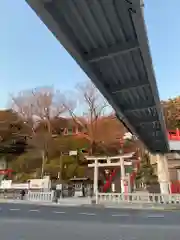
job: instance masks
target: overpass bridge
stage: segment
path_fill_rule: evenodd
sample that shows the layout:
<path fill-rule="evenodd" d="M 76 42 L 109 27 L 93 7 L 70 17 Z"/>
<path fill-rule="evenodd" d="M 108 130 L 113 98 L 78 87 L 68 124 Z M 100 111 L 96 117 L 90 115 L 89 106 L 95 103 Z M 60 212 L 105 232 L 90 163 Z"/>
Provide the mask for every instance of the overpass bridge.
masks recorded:
<path fill-rule="evenodd" d="M 26 0 L 26 1 L 49 29 L 89 77 L 112 106 L 116 112 L 117 116 L 131 132 L 136 133 L 139 137 L 149 149 L 152 153 L 165 153 L 169 151 L 169 144 L 162 111 L 149 47 L 143 13 L 144 6 L 142 0 L 44 0 Z"/>
<path fill-rule="evenodd" d="M 170 150 L 176 152 L 180 152 L 180 129 L 178 129 L 174 130 L 168 131 L 168 135 Z"/>

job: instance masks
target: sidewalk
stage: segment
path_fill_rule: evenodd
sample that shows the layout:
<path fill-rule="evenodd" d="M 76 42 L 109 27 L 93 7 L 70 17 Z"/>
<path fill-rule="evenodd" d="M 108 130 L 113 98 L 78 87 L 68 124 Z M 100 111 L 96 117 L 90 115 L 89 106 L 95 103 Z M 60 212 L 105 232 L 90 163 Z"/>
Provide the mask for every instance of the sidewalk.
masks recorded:
<path fill-rule="evenodd" d="M 25 204 L 32 204 L 39 205 L 56 206 L 76 206 L 91 205 L 91 199 L 89 198 L 84 198 L 86 199 L 80 198 L 64 198 L 59 200 L 58 203 L 53 202 L 31 201 L 26 200 L 10 199 L 0 199 L 0 203 L 4 203 Z"/>
<path fill-rule="evenodd" d="M 86 199 L 80 199 L 76 198 L 78 199 L 60 199 L 58 203 L 50 202 L 31 201 L 25 200 L 18 200 L 0 199 L 0 203 L 22 204 L 38 205 L 47 206 L 53 206 L 58 207 L 62 206 L 66 207 L 70 206 L 75 207 L 88 207 L 107 208 L 126 209 L 131 209 L 136 210 L 134 209 L 141 210 L 180 210 L 180 205 L 173 205 L 169 204 L 165 205 L 158 204 L 142 203 L 144 204 L 132 203 L 127 203 L 113 204 L 114 203 L 99 204 L 95 205 L 97 204 L 92 203 L 90 198 Z"/>

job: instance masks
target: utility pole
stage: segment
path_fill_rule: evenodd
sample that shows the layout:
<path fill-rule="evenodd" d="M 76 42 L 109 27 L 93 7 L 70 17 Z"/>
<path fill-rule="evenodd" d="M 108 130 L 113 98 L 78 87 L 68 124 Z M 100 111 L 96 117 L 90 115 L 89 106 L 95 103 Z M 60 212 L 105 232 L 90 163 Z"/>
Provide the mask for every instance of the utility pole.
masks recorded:
<path fill-rule="evenodd" d="M 60 152 L 59 161 L 59 167 L 58 178 L 60 182 L 62 181 L 62 177 L 63 163 L 63 154 L 64 153 Z"/>

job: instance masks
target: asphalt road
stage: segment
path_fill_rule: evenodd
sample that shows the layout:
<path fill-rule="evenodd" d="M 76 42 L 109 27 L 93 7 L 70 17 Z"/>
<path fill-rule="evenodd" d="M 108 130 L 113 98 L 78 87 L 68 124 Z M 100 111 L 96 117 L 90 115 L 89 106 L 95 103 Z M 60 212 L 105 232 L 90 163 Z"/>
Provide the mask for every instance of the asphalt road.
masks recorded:
<path fill-rule="evenodd" d="M 0 240 L 30 240 L 34 239 L 41 240 L 57 239 L 90 240 L 94 239 L 103 240 L 151 240 L 154 238 L 160 240 L 180 240 L 180 212 L 164 211 L 142 210 L 118 209 L 104 209 L 89 207 L 66 207 L 44 206 L 24 204 L 0 203 Z"/>

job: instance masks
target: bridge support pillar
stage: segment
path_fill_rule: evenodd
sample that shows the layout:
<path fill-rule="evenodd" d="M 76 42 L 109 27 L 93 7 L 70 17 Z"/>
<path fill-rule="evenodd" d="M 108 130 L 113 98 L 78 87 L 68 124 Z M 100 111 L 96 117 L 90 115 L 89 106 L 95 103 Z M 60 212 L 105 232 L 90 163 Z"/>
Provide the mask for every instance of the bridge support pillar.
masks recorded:
<path fill-rule="evenodd" d="M 168 161 L 166 156 L 164 155 L 162 155 L 158 154 L 157 157 L 157 166 L 158 182 L 159 180 L 161 194 L 169 194 L 170 192 L 170 181 L 169 176 Z"/>

